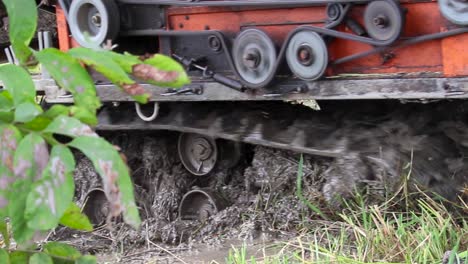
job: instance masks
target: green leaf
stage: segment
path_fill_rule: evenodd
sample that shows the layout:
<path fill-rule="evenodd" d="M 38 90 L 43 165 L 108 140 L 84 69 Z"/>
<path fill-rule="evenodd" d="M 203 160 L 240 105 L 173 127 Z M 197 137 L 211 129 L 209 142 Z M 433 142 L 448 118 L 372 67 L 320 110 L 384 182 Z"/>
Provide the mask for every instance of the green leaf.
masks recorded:
<path fill-rule="evenodd" d="M 40 114 L 42 113 L 42 109 L 36 103 L 28 102 L 24 102 L 20 104 L 19 104 L 15 110 L 15 117 L 14 121 L 16 122 L 25 123 L 31 121 Z"/>
<path fill-rule="evenodd" d="M 81 254 L 78 250 L 71 246 L 63 243 L 55 242 L 50 242 L 46 244 L 45 244 L 43 248 L 45 253 L 46 253 L 53 257 L 61 257 L 66 258 L 71 260 L 75 260 L 79 259 L 82 255 Z"/>
<path fill-rule="evenodd" d="M 5 167 L 11 171 L 13 171 L 13 162 L 14 154 L 17 148 L 22 137 L 20 132 L 15 126 L 11 125 L 4 125 L 0 124 L 0 165 Z M 0 184 L 0 190 L 2 187 L 6 187 Z"/>
<path fill-rule="evenodd" d="M 85 256 L 83 256 L 76 260 L 75 264 L 96 264 L 97 262 L 97 260 L 95 256 L 87 255 Z"/>
<path fill-rule="evenodd" d="M 81 213 L 81 209 L 74 203 L 71 203 L 67 210 L 65 212 L 60 220 L 60 224 L 61 224 L 70 228 L 78 230 L 87 231 L 92 231 L 93 227 L 89 220 L 87 216 Z"/>
<path fill-rule="evenodd" d="M 0 91 L 0 111 L 9 111 L 13 109 L 14 107 L 13 100 L 10 93 L 7 91 Z"/>
<path fill-rule="evenodd" d="M 8 216 L 8 207 L 10 203 L 10 197 L 11 188 L 10 188 L 12 184 L 15 180 L 15 178 L 12 172 L 6 166 L 0 165 L 0 218 L 4 220 L 4 217 Z"/>
<path fill-rule="evenodd" d="M 61 115 L 73 117 L 79 120 L 84 123 L 92 126 L 97 125 L 98 121 L 96 116 L 95 113 L 90 111 L 86 108 L 76 106 L 72 106 L 68 107 L 63 105 L 56 105 L 58 104 L 54 105 L 44 113 L 44 116 L 52 120 Z"/>
<path fill-rule="evenodd" d="M 89 66 L 94 68 L 94 69 L 102 74 L 113 83 L 120 87 L 124 91 L 133 96 L 138 96 L 133 98 L 142 103 L 146 103 L 149 97 L 149 96 L 142 87 L 129 77 L 123 68 L 107 54 L 111 52 L 105 52 L 83 48 L 75 48 L 68 51 L 68 55 L 69 54 Z"/>
<path fill-rule="evenodd" d="M 21 67 L 11 64 L 6 64 L 1 66 L 0 67 L 0 78 L 3 82 L 3 84 L 6 89 L 10 94 L 14 101 L 14 105 L 17 106 L 24 102 L 34 102 L 36 94 L 35 86 L 33 82 L 31 77 L 27 71 Z M 18 1 L 22 2 L 23 0 Z"/>
<path fill-rule="evenodd" d="M 18 251 L 13 251 L 15 252 L 10 253 L 10 263 L 13 264 L 23 264 L 28 263 L 30 257 L 29 253 Z"/>
<path fill-rule="evenodd" d="M 48 255 L 44 253 L 36 253 L 32 255 L 29 261 L 29 264 L 53 264 L 52 258 Z"/>
<path fill-rule="evenodd" d="M 43 138 L 35 133 L 31 133 L 23 138 L 19 144 L 14 156 L 14 169 L 15 181 L 10 187 L 10 192 L 8 198 L 10 202 L 8 206 L 8 210 L 11 222 L 13 232 L 13 236 L 18 243 L 22 243 L 31 239 L 35 232 L 35 230 L 29 228 L 24 214 L 26 207 L 26 203 L 27 197 L 32 187 L 33 181 L 40 179 L 43 171 L 48 163 L 49 157 L 47 146 Z"/>
<path fill-rule="evenodd" d="M 104 192 L 110 203 L 111 215 L 118 216 L 122 211 L 125 222 L 137 229 L 141 222 L 134 198 L 133 185 L 131 181 L 128 168 L 117 151 L 116 148 L 102 138 L 96 137 L 82 136 L 73 140 L 69 145 L 80 150 L 84 154 L 91 160 L 96 170 L 100 175 L 102 179 Z"/>
<path fill-rule="evenodd" d="M 0 218 L 2 219 L 8 215 L 8 206 L 10 202 L 10 198 L 11 186 L 15 179 L 13 174 L 14 164 L 14 156 L 22 137 L 20 132 L 14 126 L 10 125 L 0 125 Z"/>
<path fill-rule="evenodd" d="M 0 124 L 5 123 L 12 123 L 14 119 L 14 113 L 12 112 L 4 112 L 0 111 Z"/>
<path fill-rule="evenodd" d="M 123 54 L 110 51 L 100 51 L 107 54 L 105 55 L 113 59 L 127 74 L 131 74 L 133 70 L 133 66 L 138 65 L 136 64 L 140 64 L 143 62 L 137 56 L 126 53 Z"/>
<path fill-rule="evenodd" d="M 121 68 L 119 64 L 115 62 L 112 58 L 106 55 L 106 53 L 95 50 L 84 48 L 78 47 L 80 48 L 74 48 L 68 51 L 68 54 L 77 59 L 81 61 L 87 65 L 92 67 L 102 74 L 107 78 L 114 83 L 119 85 L 124 84 L 132 84 L 136 82 L 129 78 L 125 71 Z"/>
<path fill-rule="evenodd" d="M 180 87 L 190 83 L 190 80 L 183 67 L 178 62 L 168 56 L 157 54 L 145 60 L 144 59 L 144 64 L 139 64 L 134 66 L 132 70 L 132 74 L 136 77 L 140 79 L 159 86 L 168 87 Z"/>
<path fill-rule="evenodd" d="M 52 120 L 46 117 L 42 114 L 36 117 L 32 120 L 21 125 L 22 128 L 33 131 L 41 131 L 45 129 L 51 122 Z"/>
<path fill-rule="evenodd" d="M 81 123 L 78 119 L 62 115 L 55 118 L 44 131 L 46 133 L 52 133 L 69 136 L 70 137 L 88 136 L 97 137 L 97 135 L 88 125 Z"/>
<path fill-rule="evenodd" d="M 10 264 L 10 260 L 8 252 L 5 249 L 1 248 L 0 249 L 0 263 L 5 264 Z"/>
<path fill-rule="evenodd" d="M 6 248 L 9 248 L 10 246 L 10 236 L 8 230 L 8 225 L 4 218 L 0 222 L 0 234 L 2 235 L 4 244 L 5 244 Z M 0 262 L 1 264 L 2 262 L 0 260 Z M 1 256 L 0 258 L 1 259 Z"/>
<path fill-rule="evenodd" d="M 38 16 L 37 9 L 35 1 L 29 0 L 3 0 L 9 16 L 9 36 L 17 58 L 23 63 L 27 61 L 31 55 L 31 51 L 28 47 L 36 31 Z"/>
<path fill-rule="evenodd" d="M 47 48 L 35 54 L 37 58 L 61 87 L 69 91 L 73 94 L 74 101 L 76 106 L 82 107 L 87 109 L 93 113 L 101 106 L 99 99 L 96 94 L 96 90 L 94 84 L 94 82 L 88 73 L 75 58 L 54 48 Z"/>
<path fill-rule="evenodd" d="M 74 183 L 72 173 L 75 167 L 75 163 L 73 155 L 67 147 L 62 145 L 55 145 L 52 149 L 49 161 L 47 166 L 43 173 L 42 178 L 33 185 L 32 190 L 28 195 L 26 204 L 25 217 L 28 221 L 27 223 L 29 228 L 37 230 L 46 230 L 54 228 L 58 225 L 60 219 L 72 202 L 74 194 Z"/>
<path fill-rule="evenodd" d="M 67 106 L 59 104 L 54 104 L 51 108 L 45 111 L 43 115 L 48 118 L 50 119 L 54 119 L 60 115 L 68 115 L 69 109 Z"/>
<path fill-rule="evenodd" d="M 13 171 L 18 180 L 26 180 L 31 181 L 40 179 L 43 171 L 47 165 L 49 159 L 49 155 L 46 143 L 42 137 L 35 133 L 29 133 L 26 137 L 22 139 L 17 148 L 14 157 L 14 169 Z"/>
<path fill-rule="evenodd" d="M 69 116 L 70 116 L 75 118 L 86 124 L 93 126 L 97 125 L 98 121 L 96 116 L 97 115 L 92 112 L 91 112 L 87 109 L 82 107 L 72 106 L 70 107 Z"/>

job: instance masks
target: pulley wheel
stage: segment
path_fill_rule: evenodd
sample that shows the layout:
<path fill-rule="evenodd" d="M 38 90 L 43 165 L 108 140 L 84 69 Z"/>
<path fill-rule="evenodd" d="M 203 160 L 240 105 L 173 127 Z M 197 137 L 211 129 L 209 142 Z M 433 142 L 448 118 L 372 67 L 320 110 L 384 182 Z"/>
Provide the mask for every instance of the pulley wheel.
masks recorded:
<path fill-rule="evenodd" d="M 274 69 L 277 59 L 275 46 L 269 36 L 263 31 L 256 29 L 248 29 L 241 32 L 236 38 L 233 45 L 233 59 L 238 72 L 244 85 L 250 88 L 260 88 L 266 86 L 271 80 L 274 74 Z"/>
<path fill-rule="evenodd" d="M 343 7 L 341 4 L 337 3 L 329 3 L 331 4 L 327 4 L 326 11 L 327 16 L 329 21 L 334 21 L 338 20 L 341 16 L 343 12 Z"/>
<path fill-rule="evenodd" d="M 69 27 L 74 39 L 83 47 L 92 48 L 99 46 L 108 40 L 114 40 L 118 35 L 120 28 L 120 16 L 118 7 L 114 0 L 74 0 L 71 4 L 69 12 L 68 21 Z"/>
<path fill-rule="evenodd" d="M 468 26 L 468 1 L 462 0 L 440 0 L 438 1 L 440 10 L 442 14 L 446 19 L 455 24 L 463 26 Z"/>
<path fill-rule="evenodd" d="M 182 133 L 179 138 L 178 145 L 178 151 L 180 159 L 186 169 L 191 173 L 197 176 L 203 176 L 209 174 L 215 167 L 217 163 L 218 159 L 218 151 L 216 143 L 214 139 L 202 135 L 189 133 Z"/>
<path fill-rule="evenodd" d="M 300 31 L 292 37 L 287 47 L 286 54 L 286 59 L 289 67 L 294 74 L 300 79 L 310 81 L 320 78 L 324 73 L 328 64 L 328 51 L 325 43 L 320 35 L 314 32 L 308 31 Z"/>
<path fill-rule="evenodd" d="M 404 23 L 404 16 L 402 11 L 398 4 L 393 0 L 376 0 L 378 1 L 373 1 L 368 4 L 365 10 L 364 17 L 364 21 L 365 27 L 369 36 L 376 40 L 383 41 L 387 42 L 385 44 L 391 43 L 398 39 L 402 32 Z"/>
<path fill-rule="evenodd" d="M 205 222 L 211 216 L 216 214 L 227 206 L 227 202 L 221 195 L 214 191 L 207 188 L 193 190 L 184 195 L 179 206 L 179 217 L 183 220 L 199 220 Z"/>
<path fill-rule="evenodd" d="M 83 208 L 83 212 L 94 226 L 98 226 L 104 224 L 109 214 L 110 209 L 110 205 L 105 194 L 103 190 L 99 189 L 94 189 L 89 192 L 86 196 L 85 201 Z"/>

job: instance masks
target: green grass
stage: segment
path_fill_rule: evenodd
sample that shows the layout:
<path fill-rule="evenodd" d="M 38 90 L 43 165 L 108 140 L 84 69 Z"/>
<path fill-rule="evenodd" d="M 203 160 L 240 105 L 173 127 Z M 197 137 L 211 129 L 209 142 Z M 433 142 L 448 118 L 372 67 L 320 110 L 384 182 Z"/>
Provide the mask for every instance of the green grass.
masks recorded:
<path fill-rule="evenodd" d="M 292 240 L 275 245 L 275 249 L 272 254 L 255 254 L 255 257 L 249 256 L 246 245 L 239 249 L 232 248 L 225 262 L 231 264 L 256 263 L 348 263 L 352 264 L 373 263 L 402 263 L 433 264 L 448 263 L 453 264 L 468 263 L 468 224 L 467 219 L 468 205 L 462 201 L 455 209 L 448 210 L 446 206 L 447 202 L 436 201 L 422 192 L 414 193 L 409 193 L 405 182 L 398 193 L 394 194 L 387 202 L 380 205 L 367 205 L 362 196 L 357 195 L 355 200 L 346 202 L 344 211 L 337 212 L 329 219 L 338 219 L 338 221 L 321 221 L 319 226 L 304 231 L 302 235 Z M 299 196 L 301 196 L 299 183 L 302 173 L 300 164 L 298 178 Z M 316 211 L 318 207 L 312 206 L 311 210 Z M 446 262 L 442 262 L 445 254 Z"/>
<path fill-rule="evenodd" d="M 464 263 L 457 261 L 463 257 L 468 264 L 467 250 L 468 244 L 468 227 L 466 219 L 458 219 L 451 215 L 444 206 L 427 198 L 418 200 L 418 212 L 398 212 L 384 211 L 378 206 L 367 207 L 361 208 L 361 211 L 354 210 L 344 214 L 340 214 L 341 222 L 327 222 L 313 230 L 309 230 L 302 236 L 278 246 L 278 253 L 256 260 L 247 255 L 245 247 L 231 250 L 226 263 L 238 264 L 245 263 L 420 263 L 442 263 L 444 255 L 447 251 L 457 252 L 458 256 L 452 255 L 452 263 Z"/>

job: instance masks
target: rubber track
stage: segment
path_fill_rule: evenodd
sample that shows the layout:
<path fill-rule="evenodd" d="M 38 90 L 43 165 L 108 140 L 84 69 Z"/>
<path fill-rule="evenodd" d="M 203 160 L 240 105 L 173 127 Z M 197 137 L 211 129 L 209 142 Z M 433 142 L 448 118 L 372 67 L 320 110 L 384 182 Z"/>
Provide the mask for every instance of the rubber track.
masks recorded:
<path fill-rule="evenodd" d="M 98 115 L 99 121 L 98 130 L 166 130 L 201 134 L 223 139 L 248 143 L 256 145 L 260 145 L 302 153 L 330 157 L 338 157 L 343 155 L 345 143 L 339 140 L 332 140 L 336 127 L 333 120 L 306 107 L 294 106 L 286 103 L 282 104 L 261 103 L 257 104 L 239 103 L 172 103 L 163 106 L 158 117 L 153 122 L 144 122 L 137 116 L 133 107 L 129 104 L 117 108 L 111 107 L 105 107 Z M 322 138 L 327 140 L 317 140 Z"/>

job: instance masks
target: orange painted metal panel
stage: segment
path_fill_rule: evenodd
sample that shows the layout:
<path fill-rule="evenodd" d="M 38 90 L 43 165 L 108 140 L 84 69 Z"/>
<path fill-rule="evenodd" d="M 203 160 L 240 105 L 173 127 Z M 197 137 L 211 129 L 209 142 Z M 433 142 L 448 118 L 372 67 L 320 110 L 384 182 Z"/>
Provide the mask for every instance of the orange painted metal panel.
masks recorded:
<path fill-rule="evenodd" d="M 288 33 L 300 24 L 318 26 L 322 25 L 325 18 L 325 7 L 315 7 L 263 9 L 197 7 L 169 8 L 168 13 L 169 28 L 175 30 L 204 30 L 209 29 L 223 31 L 232 40 L 240 30 L 250 27 L 254 27 L 264 30 L 273 40 L 280 47 Z M 391 50 L 383 54 L 376 54 L 346 63 L 330 67 L 327 72 L 328 76 L 344 73 L 358 73 L 367 74 L 371 73 L 400 74 L 417 77 L 418 75 L 431 76 L 468 76 L 468 69 L 466 65 L 468 55 L 455 56 L 456 53 L 466 52 L 466 45 L 462 45 L 468 38 L 468 34 L 441 40 L 435 40 Z M 402 39 L 438 32 L 448 23 L 441 16 L 437 2 L 412 2 L 406 1 L 403 5 L 407 13 Z M 372 46 L 358 42 L 340 39 L 334 39 L 328 46 L 331 61 L 347 56 L 372 49 Z M 349 17 L 363 25 L 362 19 L 365 6 L 352 7 Z M 347 27 L 342 25 L 337 29 L 341 31 L 351 33 Z M 382 55 L 390 55 L 390 59 L 384 61 Z"/>
<path fill-rule="evenodd" d="M 468 33 L 463 35 L 455 36 L 448 38 L 442 39 L 442 48 L 443 66 L 444 64 L 443 71 L 445 76 L 451 77 L 464 75 L 468 75 Z"/>
<path fill-rule="evenodd" d="M 56 10 L 57 30 L 58 34 L 59 48 L 64 51 L 69 50 L 71 46 L 71 42 L 70 35 L 68 28 L 65 14 L 62 8 L 58 5 L 56 5 Z"/>

